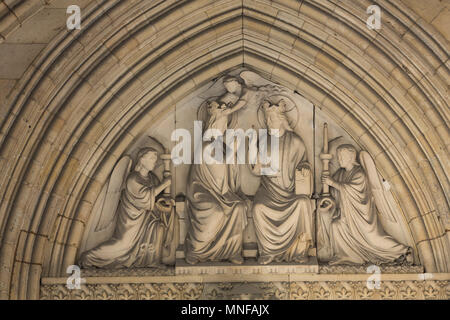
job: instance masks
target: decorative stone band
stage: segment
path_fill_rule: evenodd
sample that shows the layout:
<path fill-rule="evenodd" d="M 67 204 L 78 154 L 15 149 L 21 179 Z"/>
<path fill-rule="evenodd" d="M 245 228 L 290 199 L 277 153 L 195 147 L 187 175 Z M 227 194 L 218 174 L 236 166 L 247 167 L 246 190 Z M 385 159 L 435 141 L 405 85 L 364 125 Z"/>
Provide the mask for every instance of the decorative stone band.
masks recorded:
<path fill-rule="evenodd" d="M 364 265 L 337 265 L 319 264 L 319 273 L 322 274 L 368 274 L 368 269 L 371 265 L 370 264 Z M 381 274 L 423 274 L 424 270 L 423 266 L 409 265 L 383 265 L 379 267 Z"/>
<path fill-rule="evenodd" d="M 270 277 L 270 282 L 266 282 L 263 275 L 248 275 L 237 277 L 230 275 L 221 275 L 221 282 L 217 282 L 217 276 L 212 275 L 196 276 L 174 276 L 170 275 L 136 276 L 109 276 L 85 277 L 86 283 L 81 285 L 80 289 L 69 290 L 66 286 L 66 278 L 43 278 L 40 290 L 40 299 L 45 300 L 154 300 L 204 299 L 266 299 L 299 300 L 344 300 L 359 299 L 382 300 L 386 299 L 395 300 L 412 299 L 416 300 L 431 299 L 441 299 L 448 300 L 450 296 L 450 274 L 446 273 L 423 274 L 380 274 L 380 288 L 370 289 L 367 284 L 370 274 L 305 274 L 289 275 L 275 274 Z"/>

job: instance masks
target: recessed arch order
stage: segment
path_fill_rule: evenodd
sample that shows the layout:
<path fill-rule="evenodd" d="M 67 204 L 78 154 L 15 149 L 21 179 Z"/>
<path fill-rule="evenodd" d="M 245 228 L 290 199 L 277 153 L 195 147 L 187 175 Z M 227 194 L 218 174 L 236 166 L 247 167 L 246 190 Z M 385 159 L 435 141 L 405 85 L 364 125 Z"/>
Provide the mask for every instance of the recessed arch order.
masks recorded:
<path fill-rule="evenodd" d="M 392 0 L 378 1 L 383 13 L 383 28 L 371 31 L 366 26 L 368 0 L 356 4 L 344 1 L 307 0 L 181 1 L 110 1 L 92 2 L 85 10 L 81 30 L 62 31 L 36 59 L 16 86 L 7 103 L 8 117 L 1 123 L 0 146 L 1 178 L 0 203 L 0 298 L 38 298 L 41 276 L 61 276 L 68 265 L 73 264 L 92 205 L 113 167 L 129 144 L 151 124 L 171 110 L 177 102 L 203 84 L 238 67 L 245 67 L 300 93 L 335 120 L 362 146 L 371 153 L 384 176 L 391 180 L 405 215 L 426 272 L 450 272 L 450 253 L 448 231 L 448 145 L 448 42 L 425 24 L 418 25 L 413 13 Z"/>

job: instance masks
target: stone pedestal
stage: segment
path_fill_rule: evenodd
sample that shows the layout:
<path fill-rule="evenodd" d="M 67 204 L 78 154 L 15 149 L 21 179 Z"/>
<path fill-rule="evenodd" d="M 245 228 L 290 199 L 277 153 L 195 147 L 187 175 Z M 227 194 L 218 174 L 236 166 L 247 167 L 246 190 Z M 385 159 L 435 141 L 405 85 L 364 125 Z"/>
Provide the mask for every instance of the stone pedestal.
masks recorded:
<path fill-rule="evenodd" d="M 243 251 L 242 253 L 244 258 L 256 258 L 257 256 L 257 244 L 253 242 L 249 243 L 244 243 L 243 247 Z M 184 247 L 184 243 L 177 248 L 176 254 L 176 258 L 181 260 L 182 258 L 184 261 L 185 256 Z"/>

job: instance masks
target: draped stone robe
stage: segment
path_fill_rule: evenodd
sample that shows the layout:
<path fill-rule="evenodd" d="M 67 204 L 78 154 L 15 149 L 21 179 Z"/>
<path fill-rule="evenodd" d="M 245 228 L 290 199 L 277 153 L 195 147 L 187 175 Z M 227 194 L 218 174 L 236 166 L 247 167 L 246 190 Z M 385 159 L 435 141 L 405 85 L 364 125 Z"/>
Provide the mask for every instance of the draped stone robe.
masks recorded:
<path fill-rule="evenodd" d="M 368 262 L 378 264 L 392 262 L 406 254 L 409 248 L 386 234 L 378 220 L 375 203 L 371 194 L 366 174 L 360 165 L 356 165 L 349 171 L 341 167 L 332 177 L 340 186 L 339 191 L 331 187 L 331 193 L 336 202 L 334 210 L 329 214 L 318 214 L 319 229 L 321 229 L 319 243 L 326 244 L 318 250 L 320 260 L 331 258 L 330 264 L 363 264 Z"/>
<path fill-rule="evenodd" d="M 164 248 L 171 246 L 172 234 L 166 230 L 172 230 L 175 222 L 173 213 L 169 217 L 157 214 L 154 210 L 156 202 L 154 188 L 160 184 L 159 179 L 151 172 L 147 178 L 136 172 L 132 172 L 127 178 L 125 188 L 122 192 L 118 208 L 116 227 L 112 238 L 95 248 L 83 253 L 80 259 L 80 264 L 84 267 L 117 268 L 142 267 L 159 266 L 165 257 L 166 250 Z"/>
<path fill-rule="evenodd" d="M 190 223 L 185 242 L 185 251 L 187 259 L 201 262 L 226 260 L 241 255 L 242 250 L 243 232 L 246 226 L 248 206 L 245 200 L 238 195 L 230 185 L 231 175 L 229 166 L 225 164 L 208 164 L 204 162 L 200 164 L 191 165 L 187 186 L 186 205 L 186 212 Z"/>
<path fill-rule="evenodd" d="M 247 198 L 242 192 L 240 188 L 241 186 L 241 167 L 244 165 L 237 164 L 237 160 L 236 163 L 228 164 L 229 181 L 229 185 L 233 192 L 238 194 L 240 198 L 245 199 Z M 235 104 L 240 100 L 240 96 L 234 93 L 227 92 L 219 98 L 219 102 L 229 104 L 230 102 L 233 106 Z M 238 150 L 239 146 L 237 143 L 235 153 L 237 157 L 236 151 Z M 226 133 L 223 138 L 226 139 Z M 230 116 L 236 116 L 235 114 Z M 233 129 L 232 127 L 228 129 Z"/>
<path fill-rule="evenodd" d="M 313 245 L 313 212 L 310 199 L 306 196 L 295 195 L 295 172 L 299 165 L 307 162 L 306 148 L 299 136 L 287 130 L 284 135 L 279 138 L 280 170 L 278 175 L 271 176 L 263 175 L 261 179 L 261 184 L 254 198 L 253 215 L 260 257 L 269 256 L 275 261 L 292 261 L 298 258 L 303 258 L 307 256 L 308 250 Z"/>

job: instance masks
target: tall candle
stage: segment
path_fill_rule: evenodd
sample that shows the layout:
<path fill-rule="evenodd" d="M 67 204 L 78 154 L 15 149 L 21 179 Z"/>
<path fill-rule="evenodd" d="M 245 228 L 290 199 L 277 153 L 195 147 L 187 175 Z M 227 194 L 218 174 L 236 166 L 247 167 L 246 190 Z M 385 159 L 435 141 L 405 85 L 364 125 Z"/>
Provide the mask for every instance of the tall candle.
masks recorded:
<path fill-rule="evenodd" d="M 327 154 L 328 152 L 328 130 L 327 123 L 325 123 L 324 126 L 324 136 L 323 140 L 324 139 L 323 144 L 324 148 L 323 146 L 323 153 Z"/>
<path fill-rule="evenodd" d="M 170 154 L 168 149 L 166 147 L 164 150 L 165 153 L 161 155 L 161 158 L 164 164 L 164 169 L 163 174 L 164 178 L 167 178 L 171 176 L 170 164 L 171 160 L 171 154 Z M 171 187 L 169 186 L 167 187 L 166 187 L 164 191 L 164 195 L 170 195 L 171 191 Z"/>

